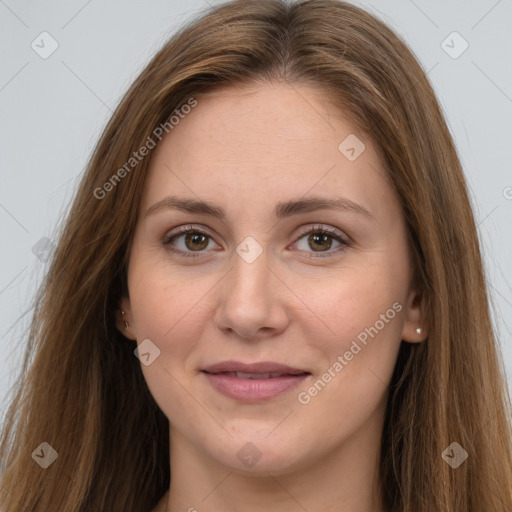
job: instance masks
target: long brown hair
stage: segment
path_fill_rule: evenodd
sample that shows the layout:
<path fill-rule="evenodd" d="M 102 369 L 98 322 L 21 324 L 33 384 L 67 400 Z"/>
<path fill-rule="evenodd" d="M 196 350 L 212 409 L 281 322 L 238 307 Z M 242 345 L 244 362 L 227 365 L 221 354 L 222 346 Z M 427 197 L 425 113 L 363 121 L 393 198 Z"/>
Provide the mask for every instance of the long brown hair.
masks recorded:
<path fill-rule="evenodd" d="M 354 6 L 340 1 L 314 0 L 287 3 L 277 0 L 232 1 L 213 8 L 186 25 L 164 45 L 128 90 L 105 129 L 95 149 L 61 231 L 51 265 L 37 295 L 23 369 L 4 424 L 0 453 L 4 464 L 0 488 L 0 497 L 5 512 L 36 511 L 149 512 L 167 490 L 170 479 L 168 421 L 150 394 L 133 351 L 137 345 L 116 330 L 115 315 L 120 297 L 126 290 L 126 264 L 151 153 L 131 167 L 125 165 L 176 109 L 214 87 L 277 80 L 318 86 L 371 137 L 380 152 L 409 229 L 415 280 L 424 295 L 429 335 L 425 343 L 401 345 L 391 385 L 384 426 L 380 466 L 385 511 L 396 512 L 500 512 L 512 510 L 512 457 L 511 406 L 499 347 L 491 323 L 479 243 L 463 173 L 449 131 L 426 75 L 404 42 L 377 18 Z M 59 453 L 56 461 L 45 470 L 32 460 L 32 452 L 45 441 Z M 441 456 L 450 443 L 458 442 L 468 454 L 467 460 L 455 470 Z"/>

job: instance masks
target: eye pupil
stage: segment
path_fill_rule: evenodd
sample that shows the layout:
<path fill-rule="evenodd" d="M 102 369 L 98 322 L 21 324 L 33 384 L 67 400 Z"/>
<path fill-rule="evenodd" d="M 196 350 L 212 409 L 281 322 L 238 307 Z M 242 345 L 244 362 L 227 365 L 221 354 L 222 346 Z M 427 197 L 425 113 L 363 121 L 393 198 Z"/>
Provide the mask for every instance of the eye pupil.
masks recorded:
<path fill-rule="evenodd" d="M 188 248 L 192 250 L 201 250 L 205 248 L 208 244 L 207 237 L 204 235 L 196 233 L 187 233 L 185 239 L 185 243 L 187 247 Z M 189 242 L 192 242 L 192 244 L 199 244 L 200 246 L 201 247 L 196 247 L 194 248 L 189 246 Z"/>
<path fill-rule="evenodd" d="M 324 246 L 321 250 L 329 250 L 332 244 L 332 240 L 330 236 L 326 234 L 320 233 L 315 233 L 310 235 L 308 240 L 311 244 L 312 241 L 315 244 L 321 245 L 325 245 L 326 240 L 330 242 L 327 245 L 327 247 Z"/>

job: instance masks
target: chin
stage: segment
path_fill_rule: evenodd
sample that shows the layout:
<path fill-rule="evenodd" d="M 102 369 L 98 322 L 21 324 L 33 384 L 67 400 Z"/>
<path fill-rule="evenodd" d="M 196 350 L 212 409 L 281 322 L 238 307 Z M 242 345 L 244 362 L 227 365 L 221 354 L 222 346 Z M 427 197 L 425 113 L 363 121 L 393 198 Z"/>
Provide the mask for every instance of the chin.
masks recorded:
<path fill-rule="evenodd" d="M 300 437 L 294 442 L 289 436 L 287 441 L 282 438 L 273 439 L 262 437 L 244 435 L 242 438 L 234 437 L 223 447 L 216 446 L 215 452 L 211 454 L 219 463 L 240 474 L 256 476 L 262 476 L 286 474 L 307 465 L 308 460 L 313 458 L 305 451 L 298 453 L 297 446 L 305 448 L 303 444 L 299 442 Z M 265 436 L 269 436 L 267 431 Z"/>

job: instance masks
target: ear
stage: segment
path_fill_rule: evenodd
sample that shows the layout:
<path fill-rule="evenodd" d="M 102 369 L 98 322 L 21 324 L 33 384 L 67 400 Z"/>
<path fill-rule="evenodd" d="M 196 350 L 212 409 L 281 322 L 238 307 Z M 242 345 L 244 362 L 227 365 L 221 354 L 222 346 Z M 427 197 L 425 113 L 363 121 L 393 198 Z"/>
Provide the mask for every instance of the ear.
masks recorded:
<path fill-rule="evenodd" d="M 412 343 L 416 343 L 424 341 L 427 337 L 425 313 L 424 301 L 421 293 L 418 289 L 412 288 L 409 293 L 404 314 L 404 323 L 401 336 L 404 341 Z"/>
<path fill-rule="evenodd" d="M 116 311 L 116 326 L 119 331 L 127 338 L 133 340 L 137 340 L 132 326 L 131 318 L 131 312 L 130 301 L 128 297 L 123 296 L 120 301 L 118 309 Z"/>

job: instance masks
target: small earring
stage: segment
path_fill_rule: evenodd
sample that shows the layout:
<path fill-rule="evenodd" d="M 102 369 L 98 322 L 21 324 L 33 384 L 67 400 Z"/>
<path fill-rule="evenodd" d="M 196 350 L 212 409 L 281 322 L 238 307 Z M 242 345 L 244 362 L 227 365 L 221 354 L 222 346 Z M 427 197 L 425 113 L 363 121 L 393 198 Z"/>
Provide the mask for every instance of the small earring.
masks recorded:
<path fill-rule="evenodd" d="M 421 328 L 417 328 L 416 331 L 417 334 L 421 334 L 422 330 Z"/>
<path fill-rule="evenodd" d="M 124 328 L 127 329 L 129 325 L 125 318 L 125 311 L 123 310 L 121 311 L 123 318 L 124 324 Z"/>

